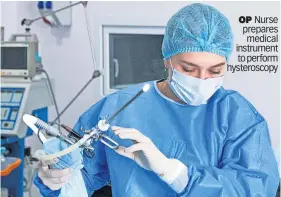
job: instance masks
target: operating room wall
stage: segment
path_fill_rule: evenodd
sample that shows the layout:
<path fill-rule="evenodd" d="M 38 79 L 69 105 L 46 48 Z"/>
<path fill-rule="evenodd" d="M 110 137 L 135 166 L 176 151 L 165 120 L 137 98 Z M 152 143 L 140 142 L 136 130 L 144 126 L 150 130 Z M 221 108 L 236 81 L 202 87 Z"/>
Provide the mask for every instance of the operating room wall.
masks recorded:
<path fill-rule="evenodd" d="M 83 7 L 81 5 L 72 8 L 72 24 L 71 28 L 63 28 L 59 29 L 51 28 L 41 22 L 34 23 L 31 27 L 31 32 L 38 35 L 40 42 L 40 52 L 44 66 L 54 80 L 55 92 L 60 111 L 90 78 L 93 71 L 93 67 L 91 57 Z M 102 2 L 88 2 L 88 12 L 97 62 L 100 69 L 102 69 L 102 55 L 101 51 L 102 39 L 102 25 L 124 25 L 165 26 L 169 18 L 180 8 L 192 2 Z M 265 118 L 268 122 L 273 146 L 276 151 L 279 147 L 280 133 L 280 68 L 278 68 L 278 72 L 274 74 L 270 74 L 265 72 L 242 72 L 232 73 L 228 72 L 225 79 L 225 87 L 231 89 L 237 90 L 251 102 Z M 234 33 L 234 43 L 242 39 L 240 25 L 238 21 L 238 16 L 253 16 L 257 15 L 264 16 L 279 16 L 280 10 L 278 2 L 208 2 L 220 10 L 230 19 Z M 35 2 L 2 2 L 2 23 L 5 27 L 6 40 L 10 34 L 23 32 L 24 28 L 19 25 L 22 18 L 30 18 L 38 16 Z M 61 122 L 73 126 L 79 117 L 80 114 L 101 98 L 101 78 L 93 81 L 90 85 L 67 111 L 61 118 Z M 49 116 L 51 120 L 56 116 L 54 107 L 51 107 Z M 229 62 L 234 64 L 236 60 L 235 50 Z M 35 143 L 32 139 L 28 143 Z"/>

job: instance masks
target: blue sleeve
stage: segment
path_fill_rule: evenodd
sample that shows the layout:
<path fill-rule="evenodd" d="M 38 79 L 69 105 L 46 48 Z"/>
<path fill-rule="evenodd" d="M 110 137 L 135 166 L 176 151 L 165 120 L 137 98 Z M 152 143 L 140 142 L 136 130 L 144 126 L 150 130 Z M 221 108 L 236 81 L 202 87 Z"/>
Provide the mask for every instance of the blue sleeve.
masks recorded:
<path fill-rule="evenodd" d="M 94 158 L 88 158 L 83 154 L 83 163 L 84 167 L 81 171 L 88 194 L 91 196 L 94 191 L 106 185 L 109 181 L 109 176 L 106 159 L 104 151 L 104 146 L 99 141 L 94 143 L 95 153 Z M 81 115 L 78 121 L 75 125 L 73 129 L 78 133 L 83 134 L 81 127 L 88 130 L 92 128 L 96 125 L 99 120 L 99 116 L 106 98 L 104 98 L 95 104 L 85 112 Z M 43 184 L 37 173 L 33 182 L 38 188 L 40 192 L 43 197 L 56 197 L 60 195 L 60 190 L 53 191 Z"/>
<path fill-rule="evenodd" d="M 218 166 L 214 167 L 204 166 L 187 165 L 189 172 L 189 181 L 186 187 L 178 196 L 185 197 L 213 196 L 218 197 L 275 197 L 279 181 L 279 176 L 277 164 L 271 145 L 270 138 L 266 121 L 261 117 L 256 114 L 254 120 L 243 117 L 236 116 L 229 123 L 232 129 L 224 142 L 222 153 Z M 247 129 L 243 130 L 241 125 L 247 125 Z M 235 122 L 235 119 L 239 119 L 240 125 Z"/>
<path fill-rule="evenodd" d="M 89 158 L 85 153 L 83 156 L 83 163 L 84 167 L 81 170 L 85 185 L 89 196 L 91 196 L 95 191 L 108 184 L 110 179 L 109 174 L 104 146 L 100 141 L 96 141 L 93 145 L 94 149 L 94 158 Z M 80 133 L 81 131 L 81 127 L 88 130 L 94 127 L 98 122 L 100 118 L 99 116 L 103 106 L 105 99 L 103 99 L 93 106 L 80 117 L 78 123 L 74 126 L 74 130 Z"/>

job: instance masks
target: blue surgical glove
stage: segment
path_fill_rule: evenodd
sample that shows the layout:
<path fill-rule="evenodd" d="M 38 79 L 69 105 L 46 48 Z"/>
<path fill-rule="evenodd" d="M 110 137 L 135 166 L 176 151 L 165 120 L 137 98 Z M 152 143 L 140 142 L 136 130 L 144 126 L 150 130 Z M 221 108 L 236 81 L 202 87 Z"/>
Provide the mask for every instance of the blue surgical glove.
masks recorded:
<path fill-rule="evenodd" d="M 87 192 L 84 183 L 82 175 L 80 169 L 83 168 L 82 161 L 83 157 L 82 156 L 81 149 L 76 149 L 70 153 L 59 158 L 49 161 L 41 161 L 38 172 L 38 177 L 42 180 L 43 184 L 50 188 L 50 189 L 55 191 L 60 189 L 60 197 L 73 196 L 77 196 L 81 194 L 87 196 Z M 37 150 L 41 152 L 38 154 L 52 154 L 60 151 L 67 148 L 69 145 L 62 141 L 56 138 L 49 138 L 43 145 L 43 150 Z M 48 167 L 51 166 L 51 169 Z"/>
<path fill-rule="evenodd" d="M 53 167 L 51 168 L 59 169 L 72 168 L 73 170 L 80 169 L 83 167 L 82 162 L 83 157 L 82 159 L 81 149 L 79 148 L 70 153 L 59 158 L 57 163 L 50 165 Z M 53 154 L 57 152 L 61 151 L 69 147 L 70 145 L 62 141 L 57 138 L 49 138 L 43 145 L 43 151 L 47 154 Z"/>

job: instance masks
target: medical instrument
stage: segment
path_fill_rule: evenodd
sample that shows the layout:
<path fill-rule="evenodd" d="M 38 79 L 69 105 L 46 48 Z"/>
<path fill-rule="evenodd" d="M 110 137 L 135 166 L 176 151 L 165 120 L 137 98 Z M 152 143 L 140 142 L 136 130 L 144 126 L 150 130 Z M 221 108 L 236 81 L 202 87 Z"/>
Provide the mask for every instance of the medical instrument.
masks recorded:
<path fill-rule="evenodd" d="M 4 158 L 15 158 L 15 161 L 24 161 L 25 142 L 27 137 L 33 134 L 32 130 L 27 127 L 21 120 L 23 114 L 27 113 L 35 116 L 45 121 L 48 121 L 48 106 L 53 105 L 54 99 L 50 93 L 50 86 L 53 80 L 48 80 L 38 73 L 36 68 L 40 67 L 39 62 L 38 45 L 39 43 L 36 35 L 27 32 L 24 34 L 15 34 L 11 35 L 8 41 L 1 41 L 1 119 L 0 123 L 1 127 L 1 147 L 3 147 L 7 150 Z M 6 169 L 11 169 L 17 164 L 18 166 L 10 173 L 5 176 L 1 176 L 1 187 L 6 188 L 10 196 L 23 197 L 24 166 L 24 162 L 18 163 L 17 162 Z"/>
<path fill-rule="evenodd" d="M 38 137 L 41 142 L 44 143 L 48 140 L 47 139 L 42 132 L 39 131 L 42 129 L 44 129 L 48 135 L 50 135 L 60 139 L 68 144 L 74 144 L 74 143 L 77 138 L 75 139 L 72 137 L 65 136 L 65 135 L 56 128 L 46 123 L 38 118 L 28 114 L 24 114 L 23 116 L 23 120 L 27 126 L 29 126 L 35 133 Z M 84 148 L 91 150 L 93 150 L 93 148 L 88 145 L 83 145 Z M 75 135 L 77 136 L 79 135 L 71 131 L 71 135 Z M 83 137 L 78 136 L 81 138 Z"/>
<path fill-rule="evenodd" d="M 83 136 L 78 133 L 68 126 L 63 124 L 59 125 L 63 128 L 69 133 L 67 137 L 68 137 L 70 141 L 71 139 L 71 141 L 76 142 L 83 137 Z M 83 152 L 88 158 L 92 158 L 94 155 L 94 148 L 92 146 L 88 146 L 87 149 L 84 149 Z"/>
<path fill-rule="evenodd" d="M 26 77 L 33 77 L 36 73 L 36 59 L 38 55 L 38 39 L 36 34 L 24 33 L 26 34 L 12 34 L 8 41 L 1 41 L 1 76 Z"/>
<path fill-rule="evenodd" d="M 27 128 L 25 124 L 21 121 L 21 117 L 26 113 L 31 113 L 35 109 L 39 109 L 44 108 L 53 104 L 50 93 L 45 79 L 39 80 L 38 81 L 14 79 L 8 78 L 2 78 L 1 81 L 2 82 L 1 93 L 1 137 L 16 136 L 20 138 L 26 136 L 27 132 Z M 45 119 L 46 121 L 45 117 L 41 117 Z"/>
<path fill-rule="evenodd" d="M 143 93 L 148 91 L 150 87 L 150 85 L 149 84 L 145 84 L 143 88 L 131 99 L 124 105 L 112 115 L 107 119 L 106 118 L 105 124 L 107 124 L 112 120 L 125 108 L 130 104 L 138 97 Z"/>
<path fill-rule="evenodd" d="M 82 136 L 80 135 L 71 128 L 69 126 L 62 124 L 61 123 L 61 127 L 65 129 L 67 132 L 68 130 L 70 137 L 72 134 L 74 138 L 82 138 Z"/>
<path fill-rule="evenodd" d="M 145 84 L 141 90 L 137 92 L 137 94 L 122 106 L 114 113 L 108 118 L 100 120 L 96 126 L 90 130 L 83 130 L 85 134 L 82 138 L 76 138 L 76 142 L 73 142 L 73 137 L 71 138 L 60 133 L 57 129 L 35 117 L 28 114 L 23 115 L 23 120 L 36 134 L 40 136 L 39 129 L 43 129 L 47 132 L 56 137 L 66 142 L 71 145 L 67 148 L 61 151 L 54 154 L 48 155 L 43 155 L 37 154 L 36 157 L 40 160 L 50 160 L 67 154 L 79 147 L 82 147 L 86 149 L 92 150 L 90 147 L 93 141 L 99 140 L 108 147 L 112 149 L 118 149 L 119 144 L 104 134 L 105 131 L 108 130 L 110 121 L 111 121 L 122 111 L 130 104 L 135 100 L 143 93 L 148 91 L 150 87 L 149 84 Z M 46 138 L 42 140 L 44 142 Z M 71 131 L 72 133 L 72 128 Z"/>
<path fill-rule="evenodd" d="M 1 122 L 0 120 L 1 127 L 1 146 L 6 147 L 9 151 L 8 157 L 12 157 L 24 160 L 25 138 L 33 134 L 32 130 L 27 127 L 21 120 L 23 114 L 28 113 L 38 117 L 44 121 L 48 121 L 48 109 L 47 107 L 53 104 L 53 102 L 45 79 L 36 80 L 24 79 L 20 77 L 1 77 Z M 7 175 L 8 176 L 1 177 L 2 187 L 7 188 L 10 196 L 16 196 L 20 197 L 23 196 L 24 165 L 22 161 L 19 166 L 12 171 L 14 172 Z"/>

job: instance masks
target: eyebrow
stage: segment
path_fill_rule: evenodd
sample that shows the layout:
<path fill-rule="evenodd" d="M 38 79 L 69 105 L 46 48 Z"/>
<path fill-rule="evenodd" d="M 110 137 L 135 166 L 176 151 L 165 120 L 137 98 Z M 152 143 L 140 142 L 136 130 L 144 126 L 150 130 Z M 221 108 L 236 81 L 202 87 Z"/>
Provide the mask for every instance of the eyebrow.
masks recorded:
<path fill-rule="evenodd" d="M 188 65 L 196 67 L 201 67 L 198 65 L 184 60 L 181 60 L 179 61 Z M 225 64 L 225 62 L 220 62 L 222 63 L 219 63 L 210 67 L 210 68 L 219 67 Z"/>

